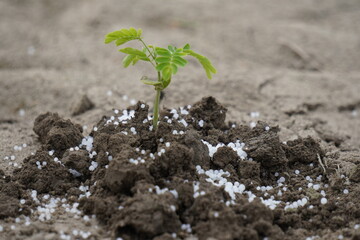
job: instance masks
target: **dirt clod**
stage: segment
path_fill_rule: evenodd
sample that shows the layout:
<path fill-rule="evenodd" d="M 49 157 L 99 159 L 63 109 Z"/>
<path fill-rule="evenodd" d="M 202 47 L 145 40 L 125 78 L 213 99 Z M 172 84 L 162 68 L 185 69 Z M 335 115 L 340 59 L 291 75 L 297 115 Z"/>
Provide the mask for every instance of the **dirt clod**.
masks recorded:
<path fill-rule="evenodd" d="M 226 167 L 229 164 L 235 167 L 237 167 L 238 162 L 239 158 L 235 151 L 228 147 L 222 147 L 217 150 L 213 157 L 213 163 L 216 168 L 218 168 L 222 169 Z"/>
<path fill-rule="evenodd" d="M 73 186 L 77 185 L 79 183 L 77 181 L 69 171 L 69 169 L 59 163 L 55 162 L 52 157 L 49 156 L 48 152 L 42 151 L 38 151 L 34 155 L 29 157 L 24 160 L 23 167 L 14 171 L 14 179 L 18 181 L 28 189 L 33 189 L 40 193 L 50 193 L 55 195 L 59 195 L 64 194 Z"/>
<path fill-rule="evenodd" d="M 285 152 L 281 143 L 278 135 L 279 129 L 276 127 L 269 127 L 266 123 L 262 122 L 258 122 L 254 129 L 243 125 L 236 128 L 232 128 L 229 132 L 229 141 L 234 141 L 239 139 L 245 143 L 245 150 L 250 158 L 261 164 L 262 171 L 267 172 L 272 172 L 279 171 L 283 169 L 287 166 L 288 160 L 286 157 Z M 266 130 L 268 126 L 269 130 Z"/>
<path fill-rule="evenodd" d="M 134 187 L 137 181 L 145 179 L 147 182 L 154 182 L 150 174 L 148 169 L 143 166 L 139 166 L 132 164 L 128 162 L 121 161 L 120 159 L 116 159 L 111 162 L 105 174 L 104 181 L 105 186 L 111 191 L 115 194 L 120 193 L 126 194 L 130 194 L 131 187 Z"/>
<path fill-rule="evenodd" d="M 38 116 L 35 120 L 34 127 L 34 131 L 39 137 L 39 139 L 43 145 L 47 150 L 55 150 L 55 154 L 58 156 L 62 156 L 63 152 L 70 147 L 74 147 L 80 144 L 83 137 L 82 134 L 82 128 L 80 125 L 74 124 L 69 120 L 65 120 L 60 117 L 57 113 L 48 113 Z"/>
<path fill-rule="evenodd" d="M 142 239 L 151 238 L 166 232 L 170 233 L 179 231 L 181 223 L 176 213 L 171 208 L 165 195 L 157 196 L 158 195 L 138 194 L 132 199 L 126 202 L 124 206 L 125 208 L 114 216 L 111 221 L 114 222 L 114 228 L 117 236 L 121 236 L 125 239 Z"/>
<path fill-rule="evenodd" d="M 227 109 L 223 106 L 217 102 L 217 100 L 213 97 L 205 97 L 200 101 L 194 104 L 190 110 L 190 115 L 196 119 L 197 120 L 194 124 L 195 128 L 199 129 L 199 121 L 203 120 L 205 123 L 205 127 L 207 128 L 211 128 L 220 129 L 225 127 L 225 121 Z"/>
<path fill-rule="evenodd" d="M 285 148 L 285 145 L 284 148 L 286 152 L 287 157 L 289 160 L 290 164 L 293 164 L 297 162 L 301 162 L 306 164 L 313 163 L 318 161 L 318 154 L 321 158 L 322 157 L 324 156 L 324 152 L 321 148 L 318 142 L 316 142 L 313 138 L 309 137 L 308 137 L 304 139 L 300 138 L 293 141 L 288 141 Z"/>
<path fill-rule="evenodd" d="M 83 179 L 87 179 L 90 175 L 90 173 L 89 168 L 91 164 L 91 160 L 87 151 L 83 150 L 80 150 L 76 151 L 66 151 L 61 161 L 67 168 L 75 170 L 81 175 L 77 176 L 78 177 L 82 177 Z"/>
<path fill-rule="evenodd" d="M 72 116 L 76 116 L 81 114 L 89 110 L 90 110 L 95 107 L 95 104 L 91 101 L 87 95 L 83 95 L 79 101 L 74 104 L 71 110 L 71 114 Z"/>
<path fill-rule="evenodd" d="M 358 166 L 354 167 L 351 173 L 350 178 L 351 181 L 358 183 L 360 182 L 360 165 L 356 165 Z"/>

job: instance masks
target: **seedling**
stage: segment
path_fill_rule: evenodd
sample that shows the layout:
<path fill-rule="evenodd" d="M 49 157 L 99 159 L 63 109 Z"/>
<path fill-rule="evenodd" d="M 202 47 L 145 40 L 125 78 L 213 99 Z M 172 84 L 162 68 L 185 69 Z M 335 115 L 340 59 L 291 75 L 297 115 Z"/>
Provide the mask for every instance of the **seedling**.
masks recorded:
<path fill-rule="evenodd" d="M 155 86 L 156 93 L 153 111 L 153 127 L 155 131 L 158 123 L 160 97 L 161 91 L 168 87 L 172 79 L 172 76 L 176 74 L 179 67 L 183 67 L 189 62 L 183 58 L 188 55 L 197 59 L 203 67 L 208 78 L 212 79 L 212 74 L 216 74 L 216 70 L 209 60 L 209 59 L 191 50 L 190 45 L 186 44 L 183 48 L 177 48 L 171 45 L 169 45 L 167 49 L 158 47 L 152 45 L 148 45 L 143 41 L 142 34 L 142 30 L 140 29 L 128 28 L 130 29 L 123 29 L 109 33 L 105 37 L 105 43 L 107 44 L 114 41 L 117 47 L 119 46 L 133 40 L 139 41 L 143 46 L 141 50 L 129 47 L 121 49 L 119 51 L 126 54 L 122 62 L 124 67 L 127 68 L 130 64 L 134 65 L 139 61 L 144 61 L 149 62 L 153 66 L 157 73 L 157 80 L 155 81 L 151 80 L 144 76 L 141 80 L 144 84 Z"/>

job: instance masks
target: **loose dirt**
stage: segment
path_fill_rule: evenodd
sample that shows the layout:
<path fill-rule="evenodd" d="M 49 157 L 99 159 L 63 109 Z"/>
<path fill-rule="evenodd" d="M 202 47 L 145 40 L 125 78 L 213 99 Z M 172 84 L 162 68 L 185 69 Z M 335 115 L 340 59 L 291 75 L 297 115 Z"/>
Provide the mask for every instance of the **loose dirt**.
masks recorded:
<path fill-rule="evenodd" d="M 58 114 L 47 113 L 35 118 L 34 129 L 42 144 L 35 153 L 23 160 L 22 167 L 15 170 L 12 175 L 3 177 L 1 188 L 2 209 L 1 218 L 6 219 L 24 217 L 29 226 L 35 215 L 41 221 L 49 220 L 60 211 L 60 206 L 80 217 L 94 216 L 100 227 L 107 232 L 106 236 L 116 239 L 167 239 L 172 238 L 191 239 L 299 239 L 308 236 L 321 236 L 327 231 L 340 231 L 348 237 L 356 237 L 357 231 L 350 227 L 360 219 L 360 203 L 357 199 L 358 186 L 349 181 L 357 182 L 358 167 L 354 168 L 350 178 L 340 173 L 338 167 L 322 148 L 318 142 L 311 137 L 301 138 L 286 142 L 280 142 L 279 129 L 260 121 L 253 127 L 225 122 L 227 109 L 212 97 L 207 97 L 191 106 L 163 110 L 157 132 L 152 129 L 151 118 L 148 114 L 149 106 L 142 102 L 123 110 L 114 110 L 112 114 L 103 116 L 87 137 L 82 136 L 80 128 L 69 120 L 62 119 Z M 85 233 L 70 232 L 76 238 L 89 238 Z M 72 237 L 64 232 L 60 237 Z M 91 238 L 102 238 L 94 233 Z M 20 239 L 25 234 L 20 231 Z"/>
<path fill-rule="evenodd" d="M 358 197 L 360 192 L 360 119 L 359 26 L 360 6 L 357 0 L 341 1 L 237 1 L 220 2 L 204 0 L 175 2 L 125 1 L 41 1 L 5 0 L 0 3 L 0 30 L 2 38 L 0 55 L 0 239 L 297 239 L 360 239 L 360 209 Z M 152 69 L 145 65 L 122 70 L 120 54 L 113 47 L 101 44 L 106 32 L 129 26 L 141 27 L 148 42 L 161 46 L 171 44 L 182 46 L 188 42 L 197 50 L 210 58 L 219 71 L 211 81 L 205 78 L 200 66 L 191 60 L 185 71 L 180 71 L 164 94 L 159 130 L 153 132 L 148 114 L 152 107 L 153 90 L 139 81 L 142 75 L 153 76 Z"/>

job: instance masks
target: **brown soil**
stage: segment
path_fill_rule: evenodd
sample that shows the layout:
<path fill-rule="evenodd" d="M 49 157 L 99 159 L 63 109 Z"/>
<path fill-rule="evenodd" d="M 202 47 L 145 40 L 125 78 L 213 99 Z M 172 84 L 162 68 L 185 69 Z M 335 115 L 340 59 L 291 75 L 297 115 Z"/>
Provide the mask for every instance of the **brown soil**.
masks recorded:
<path fill-rule="evenodd" d="M 300 138 L 282 144 L 279 139 L 279 129 L 260 122 L 253 128 L 243 125 L 236 125 L 225 122 L 227 109 L 212 97 L 207 97 L 193 105 L 174 110 L 164 110 L 157 131 L 153 131 L 147 115 L 149 107 L 141 101 L 130 108 L 107 115 L 94 127 L 88 138 L 78 138 L 82 132 L 69 120 L 64 120 L 56 114 L 47 113 L 36 118 L 33 128 L 42 143 L 38 151 L 24 160 L 21 168 L 15 170 L 11 176 L 4 175 L 0 189 L 2 219 L 31 216 L 36 212 L 41 215 L 38 208 L 43 205 L 39 196 L 57 197 L 78 205 L 83 214 L 96 216 L 99 225 L 112 239 L 166 239 L 173 238 L 188 239 L 192 238 L 203 239 L 301 239 L 307 236 L 319 236 L 328 231 L 340 231 L 347 237 L 356 237 L 356 230 L 352 229 L 352 223 L 360 222 L 360 203 L 356 197 L 360 190 L 357 184 L 358 167 L 352 170 L 351 177 L 341 176 L 334 161 L 312 137 Z M 215 150 L 210 147 L 224 143 Z M 85 143 L 86 139 L 94 139 L 90 144 Z M 237 191 L 237 186 L 242 186 L 243 190 Z M 199 125 L 200 120 L 204 121 L 203 125 Z"/>
<path fill-rule="evenodd" d="M 358 197 L 360 193 L 360 117 L 359 26 L 360 6 L 358 0 L 254 1 L 230 0 L 226 1 L 192 0 L 176 1 L 85 0 L 74 1 L 24 0 L 2 0 L 0 4 L 0 160 L 0 240 L 69 239 L 185 239 L 360 239 L 360 209 Z M 209 82 L 198 64 L 191 61 L 185 70 L 179 72 L 164 93 L 159 131 L 149 131 L 151 121 L 145 121 L 152 107 L 153 89 L 138 81 L 143 74 L 153 78 L 153 70 L 146 64 L 127 69 L 121 68 L 121 55 L 114 47 L 101 44 L 106 32 L 129 26 L 141 27 L 149 44 L 182 46 L 188 42 L 197 50 L 210 58 L 219 72 Z M 125 124 L 105 124 L 109 118 L 123 115 L 123 109 L 134 110 L 135 116 Z M 244 142 L 240 156 L 231 147 Z M 173 113 L 174 107 L 184 121 L 178 122 Z M 207 147 L 223 143 L 215 153 Z M 228 181 L 228 185 L 220 186 L 219 181 Z M 180 106 L 190 113 L 181 114 Z M 210 180 L 210 176 L 217 175 L 219 180 Z M 214 96 L 198 102 L 204 96 Z"/>

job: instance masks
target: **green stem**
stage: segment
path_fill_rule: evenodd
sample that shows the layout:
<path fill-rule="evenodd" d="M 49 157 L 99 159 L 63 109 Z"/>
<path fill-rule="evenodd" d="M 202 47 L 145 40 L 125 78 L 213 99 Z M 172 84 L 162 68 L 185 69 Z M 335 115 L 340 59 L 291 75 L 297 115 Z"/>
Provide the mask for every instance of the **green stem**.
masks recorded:
<path fill-rule="evenodd" d="M 142 43 L 149 53 L 153 60 L 153 61 L 150 60 L 151 64 L 156 68 L 156 66 L 153 62 L 154 60 L 155 62 L 155 57 L 150 50 L 143 40 L 140 38 L 139 37 L 139 41 Z"/>
<path fill-rule="evenodd" d="M 157 129 L 157 125 L 159 116 L 159 109 L 160 99 L 161 91 L 160 89 L 156 89 L 156 94 L 154 103 L 153 118 L 153 127 L 155 131 Z"/>
<path fill-rule="evenodd" d="M 158 71 L 157 70 L 158 76 L 158 82 L 161 82 L 161 73 Z"/>
<path fill-rule="evenodd" d="M 154 132 L 157 128 L 157 127 L 159 116 L 159 109 L 160 101 L 161 89 L 154 89 L 156 90 L 156 94 L 154 103 L 153 114 L 153 126 Z M 150 58 L 150 62 L 154 67 L 156 70 L 156 66 L 157 64 L 155 58 L 155 57 L 149 48 L 141 38 L 139 38 L 139 40 L 144 46 L 147 50 L 152 58 L 152 62 Z M 158 76 L 158 81 L 161 82 L 161 73 L 158 71 L 157 70 Z"/>

